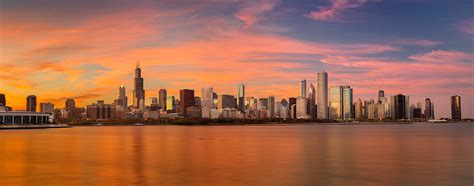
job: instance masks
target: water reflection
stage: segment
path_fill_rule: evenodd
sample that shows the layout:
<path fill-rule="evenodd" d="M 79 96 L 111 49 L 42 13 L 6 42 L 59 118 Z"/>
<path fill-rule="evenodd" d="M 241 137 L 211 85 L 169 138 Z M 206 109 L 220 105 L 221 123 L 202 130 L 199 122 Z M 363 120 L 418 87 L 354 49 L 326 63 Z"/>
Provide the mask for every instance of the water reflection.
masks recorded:
<path fill-rule="evenodd" d="M 362 126 L 272 126 L 196 127 L 163 126 L 157 127 L 146 126 L 138 127 L 77 127 L 69 129 L 0 131 L 0 185 L 35 185 L 46 183 L 53 185 L 108 185 L 112 184 L 159 185 L 385 185 L 468 185 L 472 183 L 474 165 L 473 124 L 417 124 L 412 125 Z"/>

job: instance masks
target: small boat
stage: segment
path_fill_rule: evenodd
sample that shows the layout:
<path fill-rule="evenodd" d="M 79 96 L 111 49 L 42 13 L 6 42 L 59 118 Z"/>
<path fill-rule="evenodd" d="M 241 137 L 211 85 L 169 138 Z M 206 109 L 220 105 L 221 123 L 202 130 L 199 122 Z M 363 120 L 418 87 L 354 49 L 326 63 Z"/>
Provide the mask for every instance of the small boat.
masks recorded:
<path fill-rule="evenodd" d="M 104 124 L 100 123 L 98 123 L 93 125 L 97 126 L 102 126 Z"/>
<path fill-rule="evenodd" d="M 429 123 L 447 123 L 448 121 L 443 119 L 439 120 L 433 119 L 432 120 L 428 120 Z"/>
<path fill-rule="evenodd" d="M 145 124 L 141 123 L 135 123 L 134 126 L 143 126 Z"/>

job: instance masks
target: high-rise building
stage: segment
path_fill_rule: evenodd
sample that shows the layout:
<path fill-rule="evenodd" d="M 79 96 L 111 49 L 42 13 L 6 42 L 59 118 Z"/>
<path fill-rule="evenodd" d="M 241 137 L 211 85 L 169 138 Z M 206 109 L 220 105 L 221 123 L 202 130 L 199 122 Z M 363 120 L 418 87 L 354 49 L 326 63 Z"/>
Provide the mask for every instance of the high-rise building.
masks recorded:
<path fill-rule="evenodd" d="M 96 120 L 100 119 L 102 120 L 111 119 L 116 117 L 116 109 L 115 105 L 111 104 L 105 104 L 103 100 L 98 100 L 97 103 L 93 103 L 92 105 L 87 105 L 86 108 L 86 117 L 89 119 Z"/>
<path fill-rule="evenodd" d="M 267 108 L 269 112 L 268 117 L 271 118 L 275 118 L 275 97 L 273 96 L 269 96 L 267 100 L 268 100 L 267 107 Z"/>
<path fill-rule="evenodd" d="M 288 101 L 288 108 L 290 112 L 289 115 L 289 117 L 293 118 L 296 117 L 296 107 L 297 98 L 291 97 L 290 97 Z M 291 109 L 294 107 L 295 109 Z"/>
<path fill-rule="evenodd" d="M 224 95 L 219 95 L 218 100 L 218 109 L 231 108 L 235 108 L 236 104 L 235 101 L 234 96 L 230 95 L 222 94 Z"/>
<path fill-rule="evenodd" d="M 342 119 L 346 120 L 350 120 L 354 114 L 353 105 L 353 89 L 349 86 L 342 86 Z"/>
<path fill-rule="evenodd" d="M 37 97 L 34 95 L 29 95 L 27 98 L 27 106 L 26 104 L 27 111 L 32 112 L 36 112 L 37 102 Z"/>
<path fill-rule="evenodd" d="M 246 111 L 245 110 L 245 85 L 243 84 L 241 84 L 238 89 L 238 94 L 237 98 L 238 100 L 237 102 L 238 106 L 238 110 L 242 112 Z"/>
<path fill-rule="evenodd" d="M 182 116 L 187 117 L 186 112 L 186 108 L 189 107 L 194 106 L 195 104 L 194 94 L 194 90 L 187 89 L 183 89 L 181 90 L 180 91 L 180 112 Z"/>
<path fill-rule="evenodd" d="M 425 118 L 429 120 L 430 119 L 434 119 L 434 112 L 433 108 L 434 108 L 433 104 L 430 99 L 431 98 L 426 98 L 425 101 L 425 107 L 424 114 Z"/>
<path fill-rule="evenodd" d="M 461 97 L 458 95 L 453 95 L 455 96 L 451 96 L 451 112 L 452 120 L 456 120 L 457 121 L 462 120 L 461 113 Z"/>
<path fill-rule="evenodd" d="M 284 118 L 285 119 L 289 118 L 289 109 L 288 105 L 289 107 L 288 101 L 284 98 L 283 98 L 280 103 L 280 118 Z"/>
<path fill-rule="evenodd" d="M 324 71 L 317 74 L 317 118 L 320 119 L 328 119 L 328 75 L 329 74 Z"/>
<path fill-rule="evenodd" d="M 308 97 L 306 95 L 306 91 L 307 87 L 306 84 L 306 80 L 302 80 L 300 83 L 300 96 L 304 98 Z"/>
<path fill-rule="evenodd" d="M 332 119 L 342 119 L 343 99 L 343 88 L 340 86 L 331 86 L 329 90 L 329 118 Z"/>
<path fill-rule="evenodd" d="M 267 110 L 268 108 L 268 99 L 266 98 L 259 98 L 257 102 L 257 110 Z"/>
<path fill-rule="evenodd" d="M 309 117 L 307 113 L 307 98 L 299 96 L 296 101 L 296 116 L 294 116 L 298 119 L 308 119 Z"/>
<path fill-rule="evenodd" d="M 410 119 L 410 112 L 409 105 L 410 107 L 409 100 L 409 96 L 401 94 L 399 94 L 391 97 L 391 115 L 392 119 L 396 120 L 405 119 Z"/>
<path fill-rule="evenodd" d="M 174 113 L 172 112 L 176 112 L 175 103 L 174 105 L 175 101 L 175 97 L 173 96 L 167 96 L 166 105 L 167 103 L 166 109 L 167 107 L 167 112 Z"/>
<path fill-rule="evenodd" d="M 195 101 L 195 105 L 193 106 L 201 107 L 202 102 L 200 97 L 196 96 L 194 97 Z"/>
<path fill-rule="evenodd" d="M 142 78 L 141 73 L 140 63 L 138 61 L 137 64 L 135 71 L 134 85 L 133 96 L 133 104 L 134 108 L 139 109 L 144 109 L 145 101 L 145 100 L 144 79 Z"/>
<path fill-rule="evenodd" d="M 45 113 L 49 113 L 53 114 L 54 112 L 54 104 L 50 102 L 41 102 L 40 105 L 40 112 Z"/>
<path fill-rule="evenodd" d="M 5 106 L 6 108 L 6 99 L 5 94 L 0 94 L 0 106 Z"/>
<path fill-rule="evenodd" d="M 381 98 L 385 97 L 384 90 L 379 90 L 378 93 L 378 97 L 377 101 L 380 101 Z"/>
<path fill-rule="evenodd" d="M 128 97 L 126 95 L 126 90 L 124 85 L 121 85 L 119 88 L 119 94 L 118 99 L 114 100 L 114 105 L 122 107 L 118 110 L 125 110 L 128 106 Z"/>
<path fill-rule="evenodd" d="M 214 107 L 213 98 L 213 88 L 211 87 L 207 87 L 209 88 L 203 88 L 202 91 L 201 103 L 201 107 L 209 109 L 212 109 L 216 107 Z M 204 108 L 203 110 L 205 110 Z"/>
<path fill-rule="evenodd" d="M 161 108 L 161 109 L 163 112 L 168 110 L 167 107 L 167 90 L 164 88 L 163 88 L 159 90 L 158 100 L 158 104 Z"/>
<path fill-rule="evenodd" d="M 65 102 L 65 110 L 68 112 L 72 112 L 74 111 L 76 107 L 75 104 L 75 100 L 73 99 L 67 99 Z"/>
<path fill-rule="evenodd" d="M 316 105 L 316 93 L 315 88 L 312 83 L 311 83 L 309 87 L 308 94 L 308 115 L 309 115 L 311 119 L 316 119 L 317 112 Z"/>
<path fill-rule="evenodd" d="M 363 111 L 363 107 L 361 99 L 359 98 L 356 102 L 354 107 L 355 109 L 355 119 L 358 120 L 363 120 L 364 118 Z"/>

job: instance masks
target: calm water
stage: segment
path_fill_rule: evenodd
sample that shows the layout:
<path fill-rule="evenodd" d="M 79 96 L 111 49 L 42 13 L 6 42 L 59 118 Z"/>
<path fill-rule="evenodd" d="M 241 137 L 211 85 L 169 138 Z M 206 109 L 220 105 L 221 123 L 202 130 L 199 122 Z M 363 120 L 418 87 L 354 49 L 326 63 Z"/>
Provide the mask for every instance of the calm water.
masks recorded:
<path fill-rule="evenodd" d="M 191 127 L 177 126 L 84 127 L 76 127 L 67 129 L 19 130 L 0 131 L 0 185 L 108 185 L 112 184 L 167 185 L 408 185 L 474 185 L 474 124 L 413 124 L 415 125 L 337 126 L 319 126 L 309 125 L 287 126 L 231 126 L 215 127 L 195 126 Z"/>

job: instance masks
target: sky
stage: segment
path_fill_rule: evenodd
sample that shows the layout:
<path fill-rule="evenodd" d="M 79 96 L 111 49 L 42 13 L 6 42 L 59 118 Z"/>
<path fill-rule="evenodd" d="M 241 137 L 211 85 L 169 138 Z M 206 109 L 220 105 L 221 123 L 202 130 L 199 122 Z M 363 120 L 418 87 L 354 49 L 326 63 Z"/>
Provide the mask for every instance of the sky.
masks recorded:
<path fill-rule="evenodd" d="M 135 65 L 140 61 L 148 105 L 152 96 L 157 98 L 160 87 L 166 87 L 168 94 L 179 96 L 179 89 L 195 89 L 195 94 L 200 96 L 202 87 L 213 87 L 218 94 L 237 95 L 238 85 L 244 83 L 246 87 L 246 96 L 263 97 L 274 95 L 278 99 L 299 96 L 299 82 L 304 79 L 316 86 L 317 73 L 321 71 L 329 72 L 329 86 L 350 85 L 354 90 L 354 99 L 376 99 L 378 89 L 384 89 L 387 96 L 402 93 L 410 96 L 410 101 L 415 104 L 429 97 L 435 104 L 435 117 L 450 117 L 450 96 L 461 95 L 463 117 L 474 117 L 474 1 L 466 0 L 449 1 L 405 0 L 266 0 L 245 1 L 239 0 L 166 0 L 160 1 L 130 0 L 1 0 L 0 8 L 0 92 L 7 96 L 7 105 L 17 110 L 25 109 L 27 96 L 33 94 L 38 97 L 38 102 L 53 102 L 56 107 L 63 107 L 66 98 L 74 98 L 77 105 L 82 106 L 93 103 L 100 99 L 110 103 L 117 98 L 119 85 L 125 85 L 131 103 Z"/>

